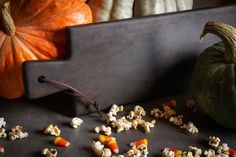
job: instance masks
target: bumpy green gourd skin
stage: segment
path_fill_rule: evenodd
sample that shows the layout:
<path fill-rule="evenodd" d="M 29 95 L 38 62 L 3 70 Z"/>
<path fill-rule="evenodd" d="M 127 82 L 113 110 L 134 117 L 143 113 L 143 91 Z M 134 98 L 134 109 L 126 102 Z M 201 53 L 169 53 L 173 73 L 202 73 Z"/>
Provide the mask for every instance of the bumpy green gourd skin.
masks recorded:
<path fill-rule="evenodd" d="M 224 56 L 225 49 L 224 44 L 220 42 L 206 49 L 198 58 L 193 76 L 191 86 L 191 90 L 193 98 L 201 108 L 205 112 L 209 115 L 219 123 L 226 127 L 232 128 L 236 128 L 236 91 L 235 76 L 236 72 L 235 63 L 231 62 L 232 63 L 226 63 Z"/>

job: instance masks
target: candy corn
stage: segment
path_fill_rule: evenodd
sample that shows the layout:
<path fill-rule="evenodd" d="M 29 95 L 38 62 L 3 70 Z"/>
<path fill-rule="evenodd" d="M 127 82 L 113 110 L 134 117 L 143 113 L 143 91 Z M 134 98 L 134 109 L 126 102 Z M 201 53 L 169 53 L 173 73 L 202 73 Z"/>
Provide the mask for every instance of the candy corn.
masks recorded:
<path fill-rule="evenodd" d="M 130 146 L 137 146 L 142 145 L 142 144 L 147 146 L 148 144 L 148 143 L 147 139 L 143 139 L 130 143 Z"/>
<path fill-rule="evenodd" d="M 0 153 L 4 153 L 4 147 L 0 145 Z"/>
<path fill-rule="evenodd" d="M 113 141 L 108 142 L 108 147 L 113 151 L 111 152 L 118 153 L 119 151 L 118 145 L 116 141 L 116 140 L 111 140 Z"/>
<path fill-rule="evenodd" d="M 61 147 L 68 147 L 70 144 L 71 143 L 61 137 L 56 137 L 54 141 L 54 145 Z"/>
<path fill-rule="evenodd" d="M 163 106 L 173 107 L 176 106 L 176 101 L 175 100 L 171 100 L 169 101 L 168 101 L 164 103 L 163 102 Z"/>
<path fill-rule="evenodd" d="M 175 156 L 181 156 L 183 152 L 181 150 L 174 148 L 170 148 L 170 152 L 171 151 L 175 153 Z"/>
<path fill-rule="evenodd" d="M 232 157 L 236 157 L 236 149 L 234 149 L 230 148 L 229 151 L 229 155 Z"/>
<path fill-rule="evenodd" d="M 109 142 L 113 140 L 117 140 L 115 138 L 110 136 L 100 135 L 99 137 L 99 141 L 103 143 L 105 143 Z"/>

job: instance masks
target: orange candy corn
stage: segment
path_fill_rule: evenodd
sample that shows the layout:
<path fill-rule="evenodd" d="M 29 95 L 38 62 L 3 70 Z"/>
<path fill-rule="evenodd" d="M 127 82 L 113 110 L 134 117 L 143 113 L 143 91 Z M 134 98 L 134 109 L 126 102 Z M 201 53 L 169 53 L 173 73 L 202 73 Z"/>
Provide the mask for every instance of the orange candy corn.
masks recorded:
<path fill-rule="evenodd" d="M 168 101 L 164 103 L 163 102 L 163 106 L 173 107 L 176 106 L 176 101 L 175 100 L 171 100 L 169 101 Z"/>
<path fill-rule="evenodd" d="M 171 148 L 169 149 L 175 153 L 175 156 L 181 156 L 183 152 L 180 150 L 175 148 Z"/>
<path fill-rule="evenodd" d="M 113 140 L 117 140 L 115 138 L 110 136 L 100 135 L 99 137 L 99 141 L 103 143 L 105 143 L 109 142 Z"/>
<path fill-rule="evenodd" d="M 232 157 L 236 157 L 236 149 L 234 149 L 230 148 L 229 151 L 229 155 Z"/>
<path fill-rule="evenodd" d="M 108 147 L 113 151 L 111 152 L 118 153 L 119 151 L 118 145 L 116 141 L 116 140 L 111 140 L 113 141 L 108 142 Z"/>
<path fill-rule="evenodd" d="M 54 141 L 54 145 L 61 147 L 68 147 L 70 144 L 71 143 L 61 137 L 56 137 Z"/>
<path fill-rule="evenodd" d="M 148 145 L 148 143 L 147 139 L 143 139 L 130 143 L 131 146 L 138 146 L 143 144 L 144 145 Z"/>

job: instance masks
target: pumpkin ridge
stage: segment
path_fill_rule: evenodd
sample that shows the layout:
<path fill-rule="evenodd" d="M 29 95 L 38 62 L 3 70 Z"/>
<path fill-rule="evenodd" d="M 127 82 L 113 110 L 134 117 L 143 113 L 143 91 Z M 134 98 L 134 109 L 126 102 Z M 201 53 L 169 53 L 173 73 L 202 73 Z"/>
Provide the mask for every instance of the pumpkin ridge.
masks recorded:
<path fill-rule="evenodd" d="M 20 23 L 17 23 L 16 21 L 16 26 L 24 27 L 27 26 L 31 26 L 38 25 L 40 23 L 45 23 L 49 21 L 51 24 L 51 20 L 52 22 L 54 18 L 60 18 L 66 15 L 68 15 L 76 11 L 77 9 L 79 13 L 80 11 L 80 7 L 85 4 L 83 3 L 78 4 L 80 5 L 73 5 L 77 7 L 72 8 L 74 9 L 68 7 L 68 9 L 63 9 L 63 11 L 57 12 L 58 13 L 52 15 L 49 17 L 44 17 L 45 16 L 41 14 L 45 14 L 41 9 L 41 11 L 38 15 L 31 18 L 31 17 L 27 19 L 22 22 L 21 20 Z M 43 17 L 45 18 L 37 18 L 39 17 Z M 46 10 L 47 10 L 47 8 L 43 9 Z M 48 8 L 50 6 L 49 4 Z M 69 13 L 68 11 L 69 8 Z M 35 19 L 37 20 L 34 20 Z"/>
<path fill-rule="evenodd" d="M 19 39 L 21 39 L 22 44 L 23 44 L 27 47 L 28 47 L 32 54 L 33 52 L 34 54 L 39 59 L 45 59 L 56 58 L 57 56 L 57 51 L 55 47 L 55 43 L 54 45 L 53 42 L 47 39 L 42 39 L 38 37 L 33 37 L 25 33 L 26 34 L 21 35 L 20 36 L 18 32 L 17 32 Z M 51 50 L 45 51 L 47 50 L 42 51 L 38 51 L 36 46 L 40 47 L 39 43 L 44 43 L 42 46 L 43 47 L 45 47 L 46 44 L 45 43 L 49 43 L 47 45 L 49 44 L 48 48 L 52 47 L 55 49 Z M 33 43 L 31 40 L 34 39 L 38 40 L 38 42 Z M 54 55 L 51 54 L 53 53 Z M 42 50 L 41 48 L 40 50 Z M 29 38 L 31 39 L 28 39 Z"/>

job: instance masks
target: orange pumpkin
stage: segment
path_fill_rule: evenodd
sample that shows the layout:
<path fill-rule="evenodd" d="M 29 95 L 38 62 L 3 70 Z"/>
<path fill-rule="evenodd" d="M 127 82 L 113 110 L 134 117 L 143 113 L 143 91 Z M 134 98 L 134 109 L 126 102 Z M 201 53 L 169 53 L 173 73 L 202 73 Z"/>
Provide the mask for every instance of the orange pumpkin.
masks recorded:
<path fill-rule="evenodd" d="M 24 93 L 22 77 L 22 62 L 29 60 L 47 60 L 61 57 L 65 52 L 65 32 L 64 27 L 69 26 L 90 23 L 92 22 L 92 14 L 90 8 L 85 2 L 87 0 L 10 0 L 0 0 L 1 9 L 0 36 L 0 96 L 9 99 L 21 97 Z"/>

